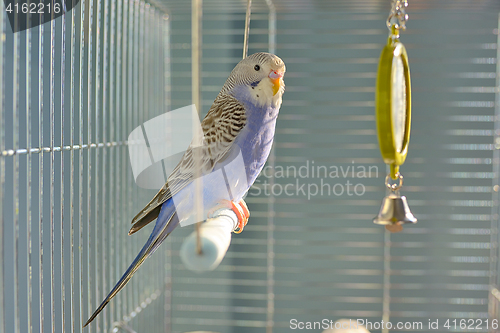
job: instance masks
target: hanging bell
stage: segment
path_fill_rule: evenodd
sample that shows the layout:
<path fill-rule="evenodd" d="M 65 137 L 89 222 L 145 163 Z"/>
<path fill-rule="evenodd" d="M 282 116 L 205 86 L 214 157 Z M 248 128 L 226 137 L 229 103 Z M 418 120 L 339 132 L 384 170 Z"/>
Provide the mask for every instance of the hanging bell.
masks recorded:
<path fill-rule="evenodd" d="M 373 220 L 374 223 L 377 224 L 389 226 L 400 225 L 410 223 L 415 223 L 418 221 L 411 212 L 407 202 L 406 197 L 393 192 L 386 196 L 383 200 L 381 208 L 378 215 Z"/>

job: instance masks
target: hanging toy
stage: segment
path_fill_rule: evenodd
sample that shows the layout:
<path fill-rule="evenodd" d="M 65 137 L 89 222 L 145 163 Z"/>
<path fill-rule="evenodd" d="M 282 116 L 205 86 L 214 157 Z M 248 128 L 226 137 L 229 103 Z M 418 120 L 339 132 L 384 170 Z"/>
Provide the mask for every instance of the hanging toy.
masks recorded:
<path fill-rule="evenodd" d="M 399 191 L 403 183 L 403 177 L 398 170 L 404 162 L 407 154 L 410 135 L 411 117 L 411 89 L 409 63 L 405 47 L 399 40 L 399 31 L 406 28 L 405 24 L 408 18 L 405 10 L 408 5 L 408 0 L 393 0 L 392 10 L 387 20 L 387 26 L 390 31 L 387 44 L 382 51 L 379 64 L 376 87 L 376 117 L 378 138 L 381 154 L 385 163 L 390 166 L 390 172 L 387 176 L 385 182 L 390 194 L 383 199 L 382 206 L 378 215 L 372 222 L 378 224 L 385 225 L 386 229 L 392 232 L 400 232 L 403 228 L 403 224 L 418 222 L 410 210 L 405 196 L 401 196 Z"/>

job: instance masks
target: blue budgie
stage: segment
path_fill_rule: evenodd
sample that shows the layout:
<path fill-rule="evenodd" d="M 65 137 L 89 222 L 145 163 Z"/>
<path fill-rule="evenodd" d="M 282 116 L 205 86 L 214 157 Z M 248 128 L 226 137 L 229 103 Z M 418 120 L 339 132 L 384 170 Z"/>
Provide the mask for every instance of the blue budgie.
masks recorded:
<path fill-rule="evenodd" d="M 268 53 L 256 53 L 245 58 L 236 65 L 201 124 L 203 137 L 201 145 L 191 144 L 176 167 L 168 178 L 167 182 L 150 202 L 133 218 L 129 236 L 156 219 L 156 224 L 148 240 L 127 270 L 104 300 L 87 321 L 84 327 L 91 323 L 116 294 L 124 287 L 141 265 L 159 246 L 178 225 L 196 212 L 194 201 L 196 193 L 195 189 L 202 189 L 202 207 L 216 207 L 225 206 L 231 208 L 238 217 L 238 232 L 242 231 L 248 220 L 249 212 L 243 198 L 261 171 L 269 155 L 274 137 L 276 121 L 280 108 L 285 87 L 283 79 L 285 64 L 279 57 Z M 225 184 L 220 182 L 221 177 L 210 177 L 223 169 Z M 242 161 L 239 168 L 233 166 L 238 158 Z M 224 193 L 228 188 L 231 193 L 228 201 Z M 198 177 L 202 178 L 201 187 L 194 179 Z"/>

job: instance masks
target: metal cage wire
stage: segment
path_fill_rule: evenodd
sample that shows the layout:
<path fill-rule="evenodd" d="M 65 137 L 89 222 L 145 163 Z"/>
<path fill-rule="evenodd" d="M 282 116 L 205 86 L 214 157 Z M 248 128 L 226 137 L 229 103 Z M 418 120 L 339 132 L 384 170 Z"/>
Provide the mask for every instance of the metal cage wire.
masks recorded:
<path fill-rule="evenodd" d="M 0 43 L 2 50 L 1 79 L 0 179 L 2 262 L 0 301 L 0 332 L 79 332 L 84 322 L 122 273 L 144 241 L 144 236 L 124 239 L 127 223 L 140 204 L 138 198 L 147 194 L 135 187 L 128 164 L 127 139 L 129 132 L 145 120 L 167 111 L 169 107 L 169 17 L 143 1 L 120 1 L 98 0 L 82 2 L 69 13 L 44 25 L 13 34 L 8 25 L 5 10 L 0 14 L 3 37 Z M 168 298 L 159 298 L 168 282 L 168 245 L 148 264 L 150 273 L 139 276 L 132 283 L 131 292 L 117 296 L 116 303 L 97 320 L 90 331 L 108 331 L 113 327 L 126 327 L 130 321 L 138 320 L 137 314 L 147 306 L 162 309 L 140 318 L 140 325 L 151 331 L 161 331 L 169 322 L 161 319 L 168 306 Z"/>

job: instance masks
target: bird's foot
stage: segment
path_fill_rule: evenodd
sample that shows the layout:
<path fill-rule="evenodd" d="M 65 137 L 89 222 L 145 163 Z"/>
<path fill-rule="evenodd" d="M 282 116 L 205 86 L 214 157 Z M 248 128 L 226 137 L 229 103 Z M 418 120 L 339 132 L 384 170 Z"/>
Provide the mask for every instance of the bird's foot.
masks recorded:
<path fill-rule="evenodd" d="M 208 216 L 210 216 L 218 210 L 224 208 L 231 209 L 236 215 L 238 219 L 238 224 L 237 229 L 233 232 L 237 233 L 241 233 L 246 225 L 247 224 L 250 213 L 246 204 L 242 199 L 238 203 L 228 200 L 221 200 L 217 206 L 213 208 L 208 212 Z"/>
<path fill-rule="evenodd" d="M 248 222 L 249 216 L 250 218 L 250 213 L 248 208 L 244 200 L 240 200 L 238 204 L 233 204 L 235 203 L 231 202 L 233 206 L 233 210 L 238 217 L 238 221 L 239 221 L 238 225 L 238 229 L 234 232 L 239 234 L 240 233 L 241 233 Z M 238 214 L 235 210 L 234 207 L 239 207 L 239 211 L 244 216 L 238 216 Z"/>

